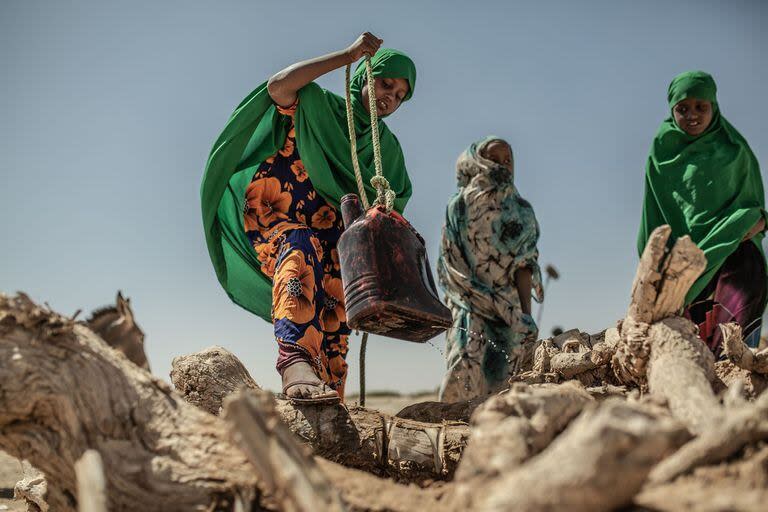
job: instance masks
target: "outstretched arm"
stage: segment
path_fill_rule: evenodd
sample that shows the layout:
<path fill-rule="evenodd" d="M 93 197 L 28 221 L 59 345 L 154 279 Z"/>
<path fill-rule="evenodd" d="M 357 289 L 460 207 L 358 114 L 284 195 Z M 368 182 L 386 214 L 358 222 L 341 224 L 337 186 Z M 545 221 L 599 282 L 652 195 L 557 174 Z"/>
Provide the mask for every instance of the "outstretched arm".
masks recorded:
<path fill-rule="evenodd" d="M 300 89 L 324 74 L 357 61 L 365 55 L 373 56 L 384 41 L 367 32 L 357 38 L 353 44 L 345 49 L 319 57 L 294 64 L 273 75 L 268 82 L 268 92 L 275 104 L 284 107 L 289 107 L 295 103 Z"/>

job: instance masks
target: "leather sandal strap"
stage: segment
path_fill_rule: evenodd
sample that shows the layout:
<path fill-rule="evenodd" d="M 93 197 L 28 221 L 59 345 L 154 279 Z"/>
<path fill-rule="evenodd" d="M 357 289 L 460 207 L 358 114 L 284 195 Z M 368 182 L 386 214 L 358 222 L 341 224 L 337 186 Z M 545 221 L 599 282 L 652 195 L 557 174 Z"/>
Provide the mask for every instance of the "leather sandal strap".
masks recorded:
<path fill-rule="evenodd" d="M 283 387 L 283 393 L 286 393 L 288 389 L 297 385 L 306 385 L 319 388 L 323 386 L 328 386 L 322 382 L 302 380 L 298 380 L 290 383 Z"/>

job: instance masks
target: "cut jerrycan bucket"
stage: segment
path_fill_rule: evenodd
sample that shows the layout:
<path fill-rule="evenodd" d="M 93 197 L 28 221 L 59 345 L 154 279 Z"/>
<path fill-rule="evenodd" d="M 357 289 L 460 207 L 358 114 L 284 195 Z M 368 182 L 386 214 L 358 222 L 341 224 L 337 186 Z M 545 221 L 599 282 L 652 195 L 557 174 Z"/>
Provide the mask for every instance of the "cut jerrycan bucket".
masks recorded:
<path fill-rule="evenodd" d="M 424 240 L 406 220 L 396 212 L 377 206 L 364 211 L 357 195 L 347 193 L 340 202 L 345 229 L 338 243 L 338 249 L 348 326 L 353 329 L 414 342 L 425 342 L 442 332 L 452 324 L 452 317 L 449 309 L 444 306 L 439 299 L 427 256 Z"/>

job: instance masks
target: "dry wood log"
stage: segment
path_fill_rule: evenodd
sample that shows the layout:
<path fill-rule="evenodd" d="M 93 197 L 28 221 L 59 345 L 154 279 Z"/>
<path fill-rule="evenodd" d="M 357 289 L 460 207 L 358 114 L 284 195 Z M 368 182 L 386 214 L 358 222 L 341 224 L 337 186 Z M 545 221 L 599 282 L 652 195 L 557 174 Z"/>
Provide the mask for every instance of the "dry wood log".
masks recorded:
<path fill-rule="evenodd" d="M 711 429 L 721 420 L 724 413 L 711 384 L 714 379 L 714 357 L 709 349 L 698 337 L 695 326 L 689 321 L 680 317 L 671 317 L 651 325 L 648 334 L 648 342 L 652 348 L 647 368 L 648 389 L 655 395 L 667 400 L 670 410 L 676 418 L 687 426 L 692 433 L 698 434 Z"/>
<path fill-rule="evenodd" d="M 667 242 L 671 233 L 669 226 L 661 226 L 653 231 L 640 260 L 632 289 L 631 301 L 627 315 L 620 326 L 621 339 L 612 362 L 614 372 L 622 383 L 633 383 L 644 387 L 646 383 L 646 366 L 649 361 L 651 348 L 648 338 L 648 331 L 651 324 L 678 313 L 682 307 L 688 290 L 706 267 L 706 259 L 703 253 L 687 236 L 678 238 L 669 256 L 665 258 Z"/>
<path fill-rule="evenodd" d="M 589 387 L 585 390 L 594 398 L 599 401 L 605 400 L 609 398 L 626 398 L 628 394 L 628 389 L 624 386 L 616 386 L 608 384 L 602 384 L 604 385 Z"/>
<path fill-rule="evenodd" d="M 104 473 L 102 460 L 98 452 L 94 450 L 86 450 L 82 456 L 75 464 L 75 468 L 77 483 L 78 512 L 107 512 L 106 482 Z"/>
<path fill-rule="evenodd" d="M 673 455 L 661 462 L 652 472 L 649 479 L 650 483 L 664 483 L 699 466 L 718 463 L 728 458 L 748 444 L 763 440 L 768 439 L 768 393 L 763 393 L 755 403 L 747 403 L 737 407 L 728 408 L 723 414 L 721 421 L 708 430 L 703 432 Z"/>
<path fill-rule="evenodd" d="M 743 455 L 736 460 L 722 464 L 699 468 L 695 473 L 678 478 L 671 482 L 661 485 L 646 485 L 632 502 L 642 510 L 651 510 L 661 512 L 678 512 L 683 510 L 701 512 L 746 511 L 764 511 L 768 502 L 768 446 L 748 446 Z"/>
<path fill-rule="evenodd" d="M 251 390 L 237 393 L 228 397 L 225 403 L 223 416 L 230 426 L 231 433 L 237 444 L 242 447 L 261 478 L 263 486 L 278 510 L 285 512 L 312 512 L 318 510 L 330 512 L 342 512 L 347 509 L 342 503 L 336 490 L 315 462 L 308 450 L 299 444 L 277 415 L 272 397 L 265 391 Z"/>
<path fill-rule="evenodd" d="M 559 385 L 548 384 L 533 386 L 517 383 L 508 390 L 489 399 L 474 412 L 471 423 L 471 437 L 456 475 L 457 480 L 491 478 L 518 466 L 546 447 L 568 424 L 593 399 L 578 382 L 572 381 Z"/>
<path fill-rule="evenodd" d="M 655 394 L 666 399 L 674 416 L 684 423 L 694 433 L 699 433 L 720 419 L 719 402 L 712 389 L 711 383 L 714 378 L 714 357 L 698 337 L 692 323 L 674 315 L 682 308 L 688 288 L 706 267 L 706 259 L 702 251 L 687 237 L 679 238 L 667 258 L 665 251 L 671 231 L 667 225 L 653 231 L 639 263 L 627 316 L 619 327 L 620 337 L 612 363 L 618 380 L 647 387 Z"/>
<path fill-rule="evenodd" d="M 103 458 L 110 510 L 175 511 L 206 510 L 217 507 L 227 510 L 239 498 L 250 507 L 256 493 L 253 469 L 242 452 L 227 439 L 226 425 L 222 420 L 186 403 L 165 384 L 120 355 L 84 326 L 36 305 L 22 294 L 12 297 L 0 295 L 0 396 L 0 448 L 14 456 L 27 459 L 45 474 L 49 491 L 46 498 L 51 511 L 72 512 L 77 508 L 75 462 L 88 449 L 97 449 Z"/>
<path fill-rule="evenodd" d="M 372 410 L 356 407 L 335 406 L 331 407 L 295 405 L 286 400 L 277 400 L 277 410 L 292 432 L 312 447 L 314 453 L 335 462 L 381 475 L 390 476 L 398 480 L 417 481 L 425 479 L 449 479 L 453 475 L 469 436 L 469 428 L 466 424 L 445 422 L 441 424 L 425 423 L 394 417 Z"/>
<path fill-rule="evenodd" d="M 510 378 L 511 383 L 518 382 L 528 384 L 556 383 L 560 380 L 560 376 L 551 370 L 551 361 L 552 357 L 561 351 L 551 338 L 544 340 L 539 340 L 533 343 L 529 343 L 524 346 L 523 352 L 528 354 L 516 368 Z M 570 331 L 560 336 L 564 336 L 572 331 Z"/>
<path fill-rule="evenodd" d="M 699 338 L 695 327 L 691 322 L 675 315 L 682 307 L 687 290 L 707 264 L 703 253 L 686 237 L 678 239 L 668 257 L 664 260 L 666 243 L 671 231 L 665 226 L 654 231 L 641 259 L 633 288 L 632 300 L 627 316 L 620 326 L 621 337 L 613 361 L 614 370 L 618 378 L 646 386 L 654 397 L 665 399 L 672 415 L 698 437 L 654 470 L 653 481 L 658 484 L 701 465 L 718 462 L 738 451 L 747 443 L 766 437 L 768 427 L 762 423 L 764 414 L 762 403 L 722 406 L 713 389 L 715 378 L 714 356 Z M 726 328 L 724 334 L 735 359 L 743 364 L 752 364 L 751 355 L 741 351 L 733 331 Z"/>
<path fill-rule="evenodd" d="M 480 404 L 481 404 L 489 397 L 480 397 L 471 400 L 453 403 L 436 402 L 432 401 L 418 403 L 407 406 L 398 412 L 395 416 L 399 418 L 407 419 L 425 423 L 442 423 L 443 421 L 454 422 L 463 422 L 468 423 L 472 414 Z"/>
<path fill-rule="evenodd" d="M 44 474 L 35 468 L 27 461 L 21 461 L 22 469 L 22 479 L 15 484 L 14 491 L 14 499 L 25 503 L 27 508 L 27 512 L 48 512 L 50 508 L 48 504 L 47 497 L 54 503 L 68 502 L 69 497 L 64 495 L 61 490 L 57 488 L 49 489 Z"/>
<path fill-rule="evenodd" d="M 615 348 L 603 343 L 597 343 L 591 350 L 579 352 L 561 352 L 551 357 L 550 364 L 550 369 L 560 375 L 565 379 L 571 379 L 576 377 L 581 374 L 591 371 L 608 364 L 611 360 L 615 352 Z"/>
<path fill-rule="evenodd" d="M 681 424 L 646 405 L 610 399 L 602 403 L 589 406 L 577 419 L 540 454 L 515 470 L 507 471 L 495 479 L 477 478 L 458 482 L 454 510 L 503 511 L 513 510 L 540 511 L 560 510 L 593 512 L 613 510 L 629 503 L 641 487 L 652 467 L 687 439 L 689 435 Z"/>
<path fill-rule="evenodd" d="M 618 334 L 617 329 L 609 329 L 593 335 L 573 329 L 549 339 L 527 342 L 523 345 L 518 363 L 510 377 L 510 382 L 519 382 L 528 384 L 555 383 L 573 379 L 579 380 L 584 386 L 596 386 L 615 383 L 610 364 L 616 349 Z"/>
<path fill-rule="evenodd" d="M 701 465 L 717 463 L 729 457 L 749 443 L 768 438 L 768 395 L 764 394 L 754 403 L 745 403 L 728 406 L 721 405 L 711 385 L 714 375 L 714 359 L 710 351 L 700 340 L 692 323 L 680 317 L 671 317 L 652 325 L 649 331 L 649 342 L 652 348 L 648 369 L 648 385 L 652 395 L 665 399 L 673 416 L 683 423 L 697 437 L 655 468 L 650 478 L 653 483 L 663 483 Z"/>
<path fill-rule="evenodd" d="M 725 354 L 732 363 L 741 368 L 763 375 L 768 375 L 768 349 L 756 351 L 747 346 L 743 341 L 741 327 L 736 323 L 729 323 L 720 326 L 723 336 L 723 349 Z"/>
<path fill-rule="evenodd" d="M 444 512 L 451 509 L 450 495 L 451 483 L 436 483 L 426 487 L 422 487 L 412 484 L 397 483 L 389 479 L 382 478 L 329 461 L 323 458 L 317 457 L 316 461 L 319 466 L 338 490 L 344 502 L 351 512 Z"/>
<path fill-rule="evenodd" d="M 715 362 L 716 381 L 713 384 L 714 391 L 719 394 L 723 392 L 728 388 L 736 385 L 740 385 L 746 399 L 753 400 L 768 388 L 768 375 L 762 375 L 739 367 L 727 360 Z"/>
<path fill-rule="evenodd" d="M 276 409 L 291 431 L 312 448 L 315 454 L 350 467 L 409 481 L 429 479 L 448 479 L 452 477 L 465 446 L 470 429 L 465 423 L 455 422 L 427 423 L 395 417 L 361 407 L 298 405 L 284 399 L 276 399 Z M 218 411 L 221 406 L 221 399 L 241 387 L 258 387 L 238 359 L 221 347 L 174 359 L 171 377 L 174 385 L 185 396 L 189 396 L 208 411 Z M 218 380 L 217 375 L 226 376 L 223 380 Z"/>
<path fill-rule="evenodd" d="M 243 364 L 237 357 L 225 348 L 218 346 L 213 346 L 192 354 L 174 358 L 172 362 L 171 379 L 177 391 L 181 393 L 187 401 L 215 415 L 220 413 L 224 398 L 241 388 L 260 389 Z"/>

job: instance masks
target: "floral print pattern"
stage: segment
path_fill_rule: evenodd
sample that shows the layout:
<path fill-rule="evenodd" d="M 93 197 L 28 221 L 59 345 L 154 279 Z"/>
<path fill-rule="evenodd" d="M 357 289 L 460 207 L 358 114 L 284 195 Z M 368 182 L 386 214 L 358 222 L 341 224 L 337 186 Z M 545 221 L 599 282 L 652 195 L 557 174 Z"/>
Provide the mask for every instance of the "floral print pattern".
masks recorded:
<path fill-rule="evenodd" d="M 295 128 L 291 127 L 282 149 L 262 163 L 255 173 L 244 198 L 244 228 L 261 263 L 262 272 L 273 280 L 272 314 L 275 336 L 278 343 L 300 351 L 319 377 L 343 397 L 347 368 L 346 359 L 349 330 L 346 321 L 338 255 L 336 245 L 343 230 L 342 220 L 336 209 L 325 201 L 315 190 L 300 158 L 295 139 Z M 296 110 L 295 105 L 287 109 L 278 107 L 278 111 L 292 121 Z M 279 358 L 277 368 L 282 368 Z"/>
<path fill-rule="evenodd" d="M 286 318 L 296 323 L 308 323 L 315 315 L 315 306 L 314 301 L 317 290 L 315 283 L 314 272 L 303 252 L 299 250 L 293 250 L 280 262 L 279 272 L 275 273 L 273 288 L 273 318 L 277 320 Z"/>
<path fill-rule="evenodd" d="M 325 291 L 325 296 L 321 318 L 321 323 L 325 331 L 330 332 L 337 332 L 346 319 L 343 288 L 341 279 L 326 274 L 323 281 L 323 287 Z"/>
<path fill-rule="evenodd" d="M 267 227 L 278 221 L 287 219 L 287 213 L 291 200 L 291 194 L 284 192 L 278 179 L 269 177 L 251 182 L 246 190 L 245 213 L 245 221 L 246 231 L 257 230 L 261 227 Z"/>

